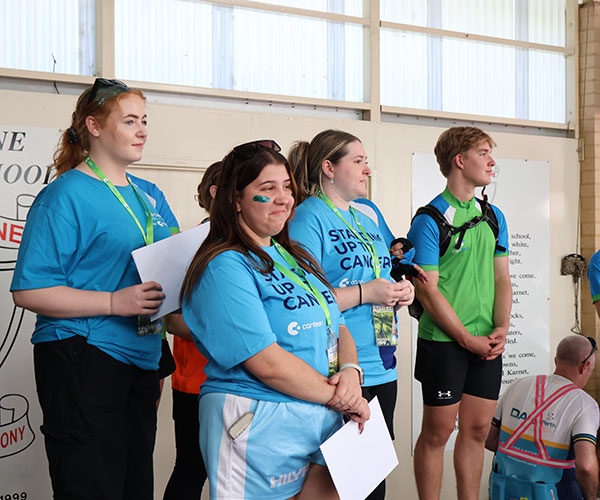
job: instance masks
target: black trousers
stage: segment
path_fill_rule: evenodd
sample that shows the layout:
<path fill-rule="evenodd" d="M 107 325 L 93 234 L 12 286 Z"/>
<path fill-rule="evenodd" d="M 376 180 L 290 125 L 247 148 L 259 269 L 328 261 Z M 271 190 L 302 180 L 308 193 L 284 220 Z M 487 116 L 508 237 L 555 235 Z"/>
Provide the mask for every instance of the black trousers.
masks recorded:
<path fill-rule="evenodd" d="M 173 389 L 173 414 L 176 450 L 176 459 L 174 469 L 165 490 L 163 500 L 200 500 L 202 489 L 207 477 L 206 471 L 199 445 L 198 395 L 183 392 Z"/>
<path fill-rule="evenodd" d="M 64 340 L 41 343 L 34 346 L 34 363 L 37 391 L 43 415 L 41 430 L 44 436 L 53 491 L 55 500 L 153 500 L 153 464 L 152 459 L 156 430 L 156 402 L 159 396 L 158 371 L 141 369 L 118 361 L 94 346 L 88 345 L 84 337 L 75 336 Z"/>
<path fill-rule="evenodd" d="M 363 397 L 369 401 L 377 396 L 381 407 L 384 418 L 392 439 L 394 440 L 393 419 L 397 396 L 397 381 L 384 384 L 362 388 Z M 367 500 L 384 500 L 386 491 L 385 481 L 384 479 L 367 498 Z"/>

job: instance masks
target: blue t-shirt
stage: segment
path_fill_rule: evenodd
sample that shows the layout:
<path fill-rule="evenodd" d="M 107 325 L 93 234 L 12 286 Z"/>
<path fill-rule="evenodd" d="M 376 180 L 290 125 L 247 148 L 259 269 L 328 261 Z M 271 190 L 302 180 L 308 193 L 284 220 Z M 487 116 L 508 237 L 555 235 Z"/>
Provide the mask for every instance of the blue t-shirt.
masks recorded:
<path fill-rule="evenodd" d="M 10 291 L 65 286 L 77 289 L 113 292 L 141 282 L 131 255 L 132 251 L 145 245 L 139 229 L 130 215 L 103 182 L 84 173 L 73 169 L 62 175 L 39 192 L 29 212 Z M 137 336 L 137 317 L 101 316 L 74 318 L 57 318 L 38 315 L 31 343 L 59 340 L 78 335 L 86 337 L 88 343 L 97 347 L 119 361 L 146 369 L 157 369 L 161 351 L 161 335 Z M 129 205 L 145 230 L 146 214 L 132 186 L 116 186 L 118 190 Z M 146 197 L 145 201 L 152 214 L 155 242 L 171 235 L 166 223 Z"/>
<path fill-rule="evenodd" d="M 231 250 L 219 254 L 210 261 L 194 289 L 190 298 L 183 300 L 182 309 L 184 321 L 190 329 L 198 347 L 208 361 L 204 370 L 207 378 L 201 389 L 201 395 L 212 392 L 228 393 L 260 400 L 279 402 L 298 401 L 262 383 L 244 367 L 243 362 L 275 342 L 284 349 L 300 358 L 324 376 L 328 377 L 327 339 L 328 331 L 323 310 L 313 295 L 275 269 L 271 274 L 265 276 L 257 270 L 256 264 L 240 252 Z M 313 275 L 308 275 L 308 279 L 323 294 L 330 312 L 333 331 L 339 334 L 339 324 L 345 324 L 333 293 Z M 263 247 L 273 260 L 289 267 L 274 247 Z"/>
<path fill-rule="evenodd" d="M 600 250 L 593 254 L 589 261 L 588 272 L 587 270 L 588 277 L 590 284 L 590 289 L 593 303 L 596 303 L 600 298 Z"/>
<path fill-rule="evenodd" d="M 323 201 L 315 197 L 310 197 L 297 207 L 294 218 L 290 223 L 290 235 L 312 253 L 321 264 L 328 280 L 336 289 L 365 283 L 374 279 L 371 255 L 367 248 Z M 364 369 L 365 386 L 372 386 L 390 382 L 397 379 L 395 364 L 385 367 L 380 352 L 376 343 L 371 304 L 365 304 L 343 311 L 347 326 L 355 341 L 360 365 Z M 388 247 L 375 222 L 363 213 L 357 212 L 357 217 L 374 244 L 381 264 L 381 277 L 390 280 L 391 259 Z M 357 233 L 361 234 L 352 215 L 347 211 L 339 210 L 344 218 Z"/>
<path fill-rule="evenodd" d="M 176 233 L 179 232 L 179 224 L 168 203 L 162 191 L 153 183 L 144 179 L 128 174 L 131 181 L 143 191 L 148 197 L 150 201 L 157 211 L 168 225 L 172 233 Z"/>
<path fill-rule="evenodd" d="M 351 202 L 351 206 L 355 207 L 355 208 L 371 218 L 375 221 L 389 249 L 392 242 L 395 238 L 388 226 L 383 215 L 376 205 L 371 200 L 363 198 L 359 198 Z"/>

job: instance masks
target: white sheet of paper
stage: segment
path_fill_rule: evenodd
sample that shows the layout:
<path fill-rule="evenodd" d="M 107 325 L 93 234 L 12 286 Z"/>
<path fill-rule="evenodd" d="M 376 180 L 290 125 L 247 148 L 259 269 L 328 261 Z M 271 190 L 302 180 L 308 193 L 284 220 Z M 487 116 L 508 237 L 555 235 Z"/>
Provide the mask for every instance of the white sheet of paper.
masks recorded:
<path fill-rule="evenodd" d="M 179 295 L 183 280 L 190 262 L 209 232 L 210 223 L 205 223 L 152 244 L 132 251 L 132 255 L 142 282 L 153 281 L 160 283 L 166 296 L 157 313 L 152 316 L 152 320 L 159 318 L 176 310 L 180 307 Z"/>
<path fill-rule="evenodd" d="M 369 403 L 371 417 L 366 423 L 362 434 L 359 433 L 357 422 L 350 421 L 326 441 L 320 447 L 341 500 L 364 500 L 382 480 L 386 478 L 398 464 L 398 459 L 377 398 L 376 396 Z"/>

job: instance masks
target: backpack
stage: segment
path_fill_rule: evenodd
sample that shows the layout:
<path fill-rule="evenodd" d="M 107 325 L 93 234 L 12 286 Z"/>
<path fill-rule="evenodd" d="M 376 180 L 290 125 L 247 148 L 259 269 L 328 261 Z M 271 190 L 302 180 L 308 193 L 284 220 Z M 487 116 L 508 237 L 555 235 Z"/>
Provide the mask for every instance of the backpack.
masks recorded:
<path fill-rule="evenodd" d="M 482 215 L 477 216 L 458 227 L 454 226 L 448 222 L 444 215 L 434 206 L 430 204 L 420 207 L 415 214 L 410 225 L 418 215 L 425 214 L 433 218 L 438 227 L 440 236 L 440 257 L 445 254 L 449 246 L 451 239 L 455 234 L 459 234 L 455 247 L 457 250 L 461 247 L 465 234 L 467 230 L 475 227 L 483 221 L 487 222 L 494 235 L 496 243 L 496 249 L 504 253 L 507 249 L 499 245 L 498 241 L 499 227 L 497 218 L 493 209 L 487 200 L 487 196 L 485 194 L 483 199 L 477 199 L 480 204 Z"/>
<path fill-rule="evenodd" d="M 454 235 L 459 234 L 455 247 L 458 250 L 461 246 L 467 230 L 475 227 L 484 221 L 488 224 L 494 234 L 496 245 L 496 250 L 505 253 L 506 249 L 498 243 L 499 225 L 495 212 L 487 200 L 486 194 L 483 199 L 477 199 L 480 204 L 482 215 L 474 217 L 459 227 L 453 226 L 437 208 L 430 204 L 420 207 L 415 214 L 411 222 L 411 226 L 416 216 L 424 214 L 432 217 L 438 227 L 440 236 L 439 241 L 440 250 L 439 255 L 440 257 L 445 254 L 450 244 L 451 239 Z M 411 316 L 418 320 L 421 316 L 424 310 L 422 305 L 415 296 L 414 302 L 408 309 Z"/>

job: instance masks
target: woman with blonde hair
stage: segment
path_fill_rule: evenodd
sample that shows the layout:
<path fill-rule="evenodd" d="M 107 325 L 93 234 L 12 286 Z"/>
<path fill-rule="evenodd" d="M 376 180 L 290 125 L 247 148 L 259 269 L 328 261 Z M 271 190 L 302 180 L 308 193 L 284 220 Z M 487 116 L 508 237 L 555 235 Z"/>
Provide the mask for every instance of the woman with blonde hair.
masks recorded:
<path fill-rule="evenodd" d="M 357 369 L 364 373 L 363 396 L 369 400 L 377 396 L 390 433 L 393 439 L 393 416 L 397 395 L 395 360 L 393 353 L 397 342 L 396 309 L 400 306 L 412 304 L 414 296 L 413 285 L 406 281 L 395 283 L 390 279 L 391 259 L 389 248 L 375 221 L 352 206 L 351 201 L 367 196 L 367 179 L 371 172 L 364 147 L 359 139 L 353 135 L 339 130 L 326 130 L 314 137 L 310 142 L 300 141 L 291 148 L 289 158 L 299 190 L 299 206 L 289 228 L 291 236 L 302 244 L 320 263 L 327 279 L 334 288 L 336 298 L 357 347 L 359 365 Z M 368 498 L 377 499 L 385 497 L 385 481 Z"/>

